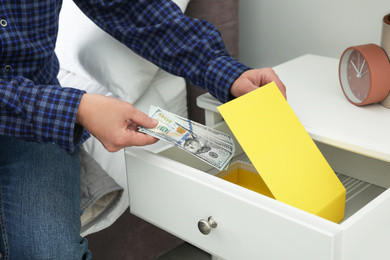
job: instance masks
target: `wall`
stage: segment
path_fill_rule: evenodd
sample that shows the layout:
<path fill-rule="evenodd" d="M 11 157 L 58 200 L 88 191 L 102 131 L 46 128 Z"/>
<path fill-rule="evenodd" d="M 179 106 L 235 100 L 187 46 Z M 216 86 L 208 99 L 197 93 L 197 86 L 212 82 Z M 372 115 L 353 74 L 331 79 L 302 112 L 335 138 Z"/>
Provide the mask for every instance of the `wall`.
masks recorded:
<path fill-rule="evenodd" d="M 382 21 L 383 16 L 390 13 L 390 0 L 326 0 L 322 1 L 316 0 L 241 0 L 239 9 L 240 21 L 240 60 L 252 67 L 271 67 L 307 53 L 339 58 L 343 51 L 349 46 L 368 43 L 380 44 Z"/>

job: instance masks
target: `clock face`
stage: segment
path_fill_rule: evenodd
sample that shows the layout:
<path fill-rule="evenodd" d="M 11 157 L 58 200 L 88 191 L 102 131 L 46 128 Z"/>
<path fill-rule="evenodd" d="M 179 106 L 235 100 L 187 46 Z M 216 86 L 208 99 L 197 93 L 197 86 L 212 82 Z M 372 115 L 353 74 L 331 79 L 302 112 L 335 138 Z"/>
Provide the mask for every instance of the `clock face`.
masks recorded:
<path fill-rule="evenodd" d="M 389 94 L 390 88 L 390 66 L 389 59 L 385 51 L 379 46 L 375 44 L 364 44 L 366 45 L 352 46 L 344 51 L 341 57 L 339 65 L 339 77 L 342 89 L 345 95 L 350 102 L 358 106 L 361 106 L 383 101 Z"/>
<path fill-rule="evenodd" d="M 360 103 L 364 101 L 367 97 L 370 89 L 370 84 L 371 80 L 370 77 L 369 68 L 367 62 L 360 52 L 356 51 L 357 50 L 352 50 L 347 58 L 346 70 L 347 82 L 346 86 L 344 88 L 348 97 L 349 98 L 356 103 Z"/>

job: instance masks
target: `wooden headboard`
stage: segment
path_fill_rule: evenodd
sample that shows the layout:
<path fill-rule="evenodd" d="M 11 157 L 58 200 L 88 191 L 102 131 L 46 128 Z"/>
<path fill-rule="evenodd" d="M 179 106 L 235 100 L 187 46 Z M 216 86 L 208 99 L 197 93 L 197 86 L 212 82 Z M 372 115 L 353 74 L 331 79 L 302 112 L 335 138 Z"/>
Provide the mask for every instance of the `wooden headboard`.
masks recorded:
<path fill-rule="evenodd" d="M 238 59 L 239 25 L 238 12 L 239 4 L 239 0 L 191 0 L 189 3 L 185 13 L 188 16 L 208 21 L 214 25 L 221 32 L 223 39 L 228 51 L 234 58 Z M 206 92 L 205 90 L 195 87 L 188 83 L 187 84 L 187 101 L 189 118 L 200 123 L 204 123 L 204 111 L 196 105 L 196 97 Z"/>

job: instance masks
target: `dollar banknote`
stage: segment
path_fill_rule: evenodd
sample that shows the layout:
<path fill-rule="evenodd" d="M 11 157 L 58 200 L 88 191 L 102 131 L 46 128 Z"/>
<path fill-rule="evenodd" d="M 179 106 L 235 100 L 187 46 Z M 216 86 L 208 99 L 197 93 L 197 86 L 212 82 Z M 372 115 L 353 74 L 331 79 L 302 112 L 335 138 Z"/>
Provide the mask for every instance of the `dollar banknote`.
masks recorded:
<path fill-rule="evenodd" d="M 212 140 L 214 140 L 222 145 L 227 149 L 234 151 L 234 142 L 232 138 L 227 134 L 206 126 L 188 119 L 184 118 L 172 113 L 165 111 L 165 112 L 168 116 L 172 118 L 180 125 L 192 132 L 196 133 L 196 134 L 205 138 L 209 138 Z"/>
<path fill-rule="evenodd" d="M 139 131 L 148 134 L 157 138 L 168 142 L 176 146 L 218 169 L 222 170 L 228 167 L 235 151 L 234 142 L 230 136 L 226 134 L 211 128 L 174 114 L 152 105 L 148 113 L 150 117 L 158 120 L 158 125 L 154 128 L 149 128 L 139 127 Z"/>

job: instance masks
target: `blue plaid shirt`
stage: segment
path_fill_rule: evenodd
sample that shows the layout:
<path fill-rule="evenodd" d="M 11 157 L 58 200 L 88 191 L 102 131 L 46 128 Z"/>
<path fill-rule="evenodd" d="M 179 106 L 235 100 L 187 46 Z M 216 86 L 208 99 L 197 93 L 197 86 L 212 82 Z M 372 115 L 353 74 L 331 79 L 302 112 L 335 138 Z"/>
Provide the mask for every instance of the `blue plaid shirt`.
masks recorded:
<path fill-rule="evenodd" d="M 0 8 L 0 135 L 13 136 L 27 141 L 54 142 L 70 152 L 88 138 L 89 134 L 79 125 L 75 123 L 78 106 L 84 92 L 76 89 L 61 87 L 57 79 L 59 64 L 54 51 L 56 41 L 61 0 L 31 0 L 25 1 L 1 0 Z M 249 68 L 230 57 L 226 50 L 218 31 L 209 23 L 184 16 L 178 7 L 170 1 L 164 0 L 137 1 L 127 0 L 106 1 L 102 0 L 74 0 L 85 14 L 103 29 L 137 53 L 170 73 L 183 77 L 195 85 L 202 86 L 222 102 L 228 101 L 230 87 L 237 77 Z"/>

